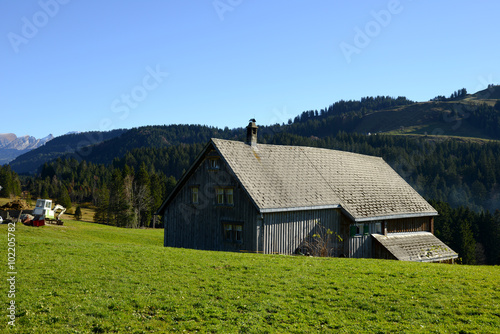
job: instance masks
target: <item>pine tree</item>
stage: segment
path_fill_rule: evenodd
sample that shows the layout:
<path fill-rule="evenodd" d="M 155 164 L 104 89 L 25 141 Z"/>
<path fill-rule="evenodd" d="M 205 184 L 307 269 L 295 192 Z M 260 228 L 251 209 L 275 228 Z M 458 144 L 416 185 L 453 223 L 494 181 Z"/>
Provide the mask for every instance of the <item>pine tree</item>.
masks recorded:
<path fill-rule="evenodd" d="M 7 167 L 1 166 L 0 167 L 0 186 L 2 187 L 0 191 L 0 196 L 3 197 L 10 197 L 13 191 L 11 175 L 8 170 Z"/>
<path fill-rule="evenodd" d="M 122 227 L 126 227 L 134 224 L 136 222 L 130 220 L 134 219 L 133 218 L 130 212 L 131 206 L 129 198 L 122 173 L 118 170 L 114 170 L 110 188 L 109 191 L 109 200 L 108 211 L 111 224 Z"/>
<path fill-rule="evenodd" d="M 157 174 L 152 174 L 150 177 L 150 191 L 152 199 L 152 207 L 155 212 L 160 206 L 165 198 L 166 198 L 164 189 L 166 185 L 166 181 L 165 177 L 161 177 Z"/>
<path fill-rule="evenodd" d="M 109 224 L 110 222 L 110 210 L 109 206 L 110 192 L 105 186 L 98 191 L 97 190 L 96 203 L 96 210 L 93 219 L 96 223 Z"/>
<path fill-rule="evenodd" d="M 475 255 L 476 257 L 476 242 L 473 236 L 470 220 L 466 219 L 459 222 L 459 233 L 458 237 L 459 249 L 458 251 L 463 263 L 466 264 L 475 264 L 476 262 Z"/>
<path fill-rule="evenodd" d="M 0 197 L 8 197 L 19 196 L 21 193 L 21 187 L 18 175 L 12 171 L 9 165 L 0 166 L 0 185 L 2 188 L 0 191 Z"/>
<path fill-rule="evenodd" d="M 134 198 L 133 201 L 134 208 L 138 217 L 138 221 L 140 226 L 145 226 L 151 221 L 152 213 L 151 215 L 152 205 L 153 201 L 152 200 L 150 188 L 150 181 L 149 176 L 144 163 L 142 163 L 137 174 L 134 184 L 133 195 Z"/>
<path fill-rule="evenodd" d="M 68 192 L 65 186 L 62 186 L 60 189 L 60 193 L 57 200 L 57 203 L 61 205 L 67 209 L 70 209 L 72 206 L 71 200 Z"/>
<path fill-rule="evenodd" d="M 78 205 L 75 211 L 74 216 L 76 220 L 81 220 L 82 216 L 82 213 L 80 205 L 79 207 Z"/>

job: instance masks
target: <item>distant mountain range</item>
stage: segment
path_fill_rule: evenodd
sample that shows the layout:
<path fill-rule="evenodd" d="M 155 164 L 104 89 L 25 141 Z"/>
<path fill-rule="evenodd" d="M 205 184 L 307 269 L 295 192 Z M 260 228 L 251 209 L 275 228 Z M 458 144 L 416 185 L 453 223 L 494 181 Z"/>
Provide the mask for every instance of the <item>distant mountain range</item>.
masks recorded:
<path fill-rule="evenodd" d="M 369 135 L 384 134 L 399 136 L 422 137 L 432 141 L 438 138 L 455 138 L 453 140 L 470 141 L 500 140 L 500 86 L 490 85 L 487 89 L 468 95 L 465 89 L 455 92 L 449 97 L 439 96 L 427 102 L 415 102 L 402 97 L 379 96 L 362 98 L 358 101 L 338 101 L 324 109 L 305 111 L 294 119 L 284 120 L 281 125 L 259 126 L 259 142 L 272 142 L 274 134 L 283 133 L 311 138 L 323 138 L 334 135 L 339 131 Z M 199 125 L 178 125 L 150 126 L 101 132 L 72 133 L 58 137 L 43 145 L 42 140 L 38 141 L 40 147 L 33 149 L 21 145 L 26 152 L 10 162 L 11 169 L 20 174 L 33 174 L 44 163 L 58 158 L 71 157 L 89 162 L 108 164 L 127 155 L 131 151 L 144 148 L 159 148 L 189 144 L 204 144 L 212 137 L 237 140 L 244 140 L 244 123 L 240 129 L 222 129 Z M 12 134 L 0 135 L 0 148 L 6 147 L 17 138 Z M 5 154 L 0 150 L 0 155 L 6 162 Z"/>
<path fill-rule="evenodd" d="M 73 132 L 65 135 L 59 136 L 49 141 L 44 145 L 32 150 L 29 150 L 13 159 L 9 164 L 14 171 L 21 174 L 29 173 L 33 173 L 44 163 L 62 156 L 65 154 L 75 154 L 80 157 L 84 157 L 89 154 L 89 147 L 102 143 L 120 135 L 128 130 L 121 129 L 104 132 L 97 131 L 80 133 L 81 132 Z"/>
<path fill-rule="evenodd" d="M 43 145 L 48 142 L 54 138 L 52 134 L 40 139 L 34 138 L 36 137 L 25 135 L 27 136 L 18 137 L 12 133 L 7 133 L 5 134 L 0 134 L 0 165 L 6 164 L 13 160 L 17 157 L 27 152 L 37 148 Z"/>

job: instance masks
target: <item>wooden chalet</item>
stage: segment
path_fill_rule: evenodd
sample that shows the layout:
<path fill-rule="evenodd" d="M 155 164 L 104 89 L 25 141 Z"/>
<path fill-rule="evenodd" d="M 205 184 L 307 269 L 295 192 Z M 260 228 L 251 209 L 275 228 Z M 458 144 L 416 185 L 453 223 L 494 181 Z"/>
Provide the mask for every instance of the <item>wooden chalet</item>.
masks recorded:
<path fill-rule="evenodd" d="M 457 254 L 433 235 L 433 218 L 438 215 L 437 211 L 394 171 L 382 158 L 328 149 L 294 146 L 270 145 L 257 143 L 257 127 L 253 119 L 247 127 L 247 142 L 211 139 L 169 196 L 163 203 L 157 213 L 164 217 L 164 246 L 210 250 L 289 254 L 308 253 L 319 233 L 329 230 L 328 255 L 356 258 L 378 258 L 417 261 L 444 262 L 457 258 Z"/>

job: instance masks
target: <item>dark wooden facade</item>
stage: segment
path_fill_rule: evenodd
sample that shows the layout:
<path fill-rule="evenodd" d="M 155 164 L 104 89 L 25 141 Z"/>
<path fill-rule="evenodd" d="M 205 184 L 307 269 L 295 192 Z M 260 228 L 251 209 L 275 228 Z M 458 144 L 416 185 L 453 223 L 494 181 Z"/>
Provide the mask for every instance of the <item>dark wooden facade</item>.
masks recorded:
<path fill-rule="evenodd" d="M 173 196 L 163 215 L 165 230 L 164 245 L 170 247 L 177 247 L 210 250 L 233 251 L 255 251 L 258 246 L 258 237 L 256 227 L 259 223 L 260 215 L 241 185 L 230 172 L 215 151 L 210 151 L 189 174 L 184 183 Z M 225 240 L 224 227 L 228 225 L 241 226 L 242 241 Z M 218 204 L 217 189 L 233 189 L 233 204 L 226 203 Z M 194 187 L 198 189 L 198 202 L 193 204 L 192 192 Z"/>
<path fill-rule="evenodd" d="M 320 209 L 318 210 L 303 210 L 278 212 L 263 214 L 262 225 L 263 223 L 263 249 L 259 249 L 266 253 L 294 254 L 298 252 L 305 253 L 311 252 L 308 248 L 310 244 L 315 242 L 315 235 L 321 235 L 322 238 L 328 238 L 328 247 L 332 256 L 340 256 L 343 244 L 338 237 L 340 234 L 340 209 Z M 332 234 L 324 234 L 329 230 Z"/>
<path fill-rule="evenodd" d="M 418 217 L 414 218 L 394 219 L 387 221 L 387 233 L 410 232 L 427 231 L 433 233 L 433 217 Z"/>

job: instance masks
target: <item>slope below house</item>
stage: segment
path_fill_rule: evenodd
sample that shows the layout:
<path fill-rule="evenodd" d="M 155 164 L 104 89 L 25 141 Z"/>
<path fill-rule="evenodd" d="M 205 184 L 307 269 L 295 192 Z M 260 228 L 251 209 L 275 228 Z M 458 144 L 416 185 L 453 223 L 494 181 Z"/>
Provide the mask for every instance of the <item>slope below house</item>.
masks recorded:
<path fill-rule="evenodd" d="M 163 215 L 165 230 L 165 246 L 232 251 L 245 251 L 288 254 L 310 252 L 310 246 L 317 240 L 315 236 L 324 229 L 330 230 L 332 238 L 328 241 L 328 254 L 334 256 L 359 257 L 374 257 L 378 254 L 373 251 L 373 234 L 387 235 L 398 232 L 433 232 L 433 219 L 438 213 L 381 158 L 334 150 L 305 147 L 258 144 L 256 123 L 251 121 L 247 128 L 247 143 L 217 139 L 212 139 L 157 212 Z M 450 256 L 439 261 L 454 259 L 456 255 L 453 251 Z"/>

